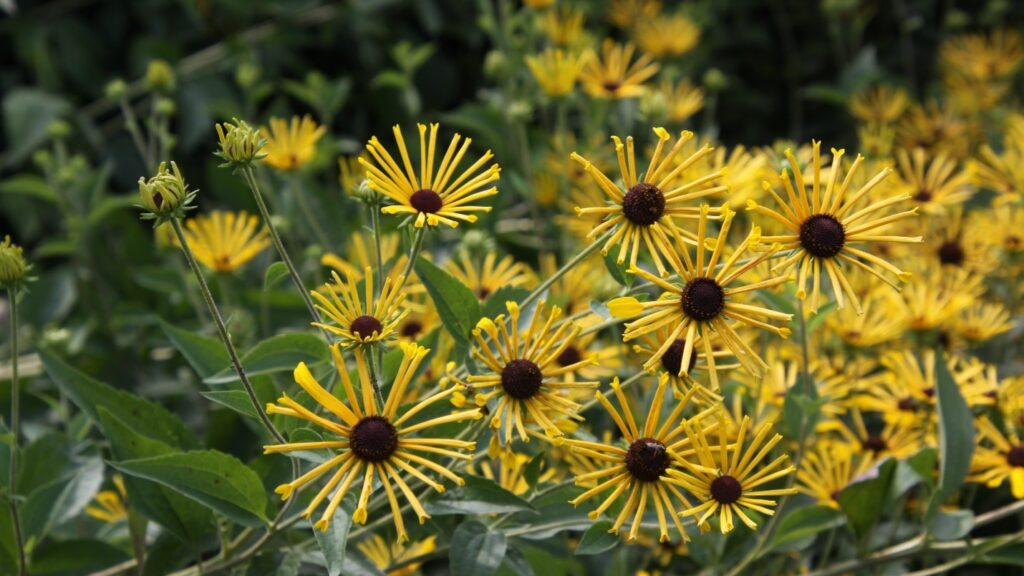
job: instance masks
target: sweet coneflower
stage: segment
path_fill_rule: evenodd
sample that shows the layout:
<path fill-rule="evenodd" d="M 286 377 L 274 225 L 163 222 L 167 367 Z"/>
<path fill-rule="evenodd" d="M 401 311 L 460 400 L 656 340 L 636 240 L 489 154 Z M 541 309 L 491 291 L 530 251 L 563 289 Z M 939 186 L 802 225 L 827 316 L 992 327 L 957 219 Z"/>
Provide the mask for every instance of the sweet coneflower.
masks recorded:
<path fill-rule="evenodd" d="M 906 149 L 922 148 L 933 154 L 943 153 L 958 160 L 962 160 L 968 157 L 976 141 L 977 125 L 963 118 L 959 112 L 950 105 L 933 101 L 920 105 L 915 105 L 909 108 L 896 125 L 896 142 L 899 147 Z"/>
<path fill-rule="evenodd" d="M 910 101 L 907 91 L 901 88 L 884 85 L 878 85 L 851 96 L 849 103 L 849 108 L 852 115 L 866 123 L 874 125 L 889 125 L 900 118 L 909 105 Z"/>
<path fill-rule="evenodd" d="M 423 469 L 461 485 L 465 482 L 448 468 L 428 458 L 441 456 L 469 461 L 476 442 L 417 435 L 438 425 L 482 418 L 479 409 L 466 410 L 416 422 L 415 416 L 437 402 L 449 397 L 454 389 L 443 390 L 400 412 L 400 405 L 421 362 L 430 351 L 420 346 L 403 343 L 401 364 L 383 406 L 378 405 L 362 349 L 354 349 L 357 372 L 358 392 L 351 379 L 339 345 L 331 346 L 331 352 L 347 403 L 326 390 L 311 373 L 305 363 L 299 363 L 294 370 L 295 381 L 327 414 L 321 415 L 284 394 L 274 403 L 267 404 L 267 412 L 297 418 L 316 426 L 325 435 L 322 440 L 264 446 L 264 454 L 329 450 L 330 457 L 292 481 L 279 485 L 274 491 L 284 499 L 290 498 L 293 492 L 331 472 L 330 478 L 302 512 L 307 519 L 330 496 L 326 509 L 314 526 L 323 532 L 327 529 L 335 511 L 351 487 L 362 484 L 352 520 L 364 525 L 368 515 L 367 505 L 377 483 L 383 487 L 392 511 L 399 544 L 408 540 L 394 486 L 398 487 L 422 524 L 430 517 L 406 481 L 406 477 L 418 479 L 439 492 L 444 492 L 444 485 L 424 474 Z"/>
<path fill-rule="evenodd" d="M 905 308 L 898 302 L 898 297 L 886 287 L 872 287 L 860 296 L 861 306 L 861 314 L 849 307 L 835 311 L 826 318 L 826 325 L 831 333 L 839 337 L 845 345 L 855 348 L 868 348 L 895 340 L 902 335 L 905 325 Z"/>
<path fill-rule="evenodd" d="M 400 155 L 401 167 L 375 136 L 370 139 L 366 149 L 371 159 L 360 158 L 359 162 L 366 168 L 370 186 L 394 202 L 381 208 L 383 214 L 407 214 L 413 217 L 415 227 L 446 225 L 455 228 L 460 221 L 473 223 L 479 218 L 475 213 L 491 211 L 491 207 L 473 203 L 498 194 L 497 186 L 488 186 L 499 179 L 500 169 L 496 163 L 489 163 L 494 156 L 489 149 L 474 163 L 459 173 L 459 166 L 469 149 L 472 139 L 454 135 L 439 165 L 435 164 L 439 126 L 435 122 L 428 127 L 418 123 L 420 159 L 418 173 L 414 168 L 400 128 L 393 125 L 393 132 Z"/>
<path fill-rule="evenodd" d="M 382 537 L 376 534 L 371 534 L 368 538 L 356 544 L 356 548 L 380 571 L 389 576 L 412 576 L 418 573 L 423 562 L 404 562 L 425 556 L 436 549 L 436 537 L 432 536 L 409 545 L 388 542 Z M 403 563 L 403 567 L 399 569 L 389 569 L 399 563 Z"/>
<path fill-rule="evenodd" d="M 266 144 L 261 150 L 268 155 L 263 158 L 263 162 L 278 170 L 289 171 L 301 168 L 311 160 L 315 152 L 317 143 L 326 132 L 326 127 L 318 125 L 308 114 L 302 117 L 294 116 L 289 120 L 278 118 L 271 118 L 269 122 L 270 126 L 259 129 L 266 140 Z"/>
<path fill-rule="evenodd" d="M 633 351 L 645 358 L 645 369 L 667 374 L 675 389 L 685 393 L 693 388 L 695 401 L 704 404 L 719 402 L 723 399 L 716 391 L 720 389 L 719 380 L 719 372 L 740 366 L 738 363 L 728 361 L 734 354 L 729 348 L 723 345 L 715 333 L 710 331 L 696 336 L 689 362 L 685 370 L 681 365 L 686 344 L 685 338 L 676 338 L 656 362 L 650 362 L 650 358 L 655 357 L 664 344 L 672 335 L 674 328 L 669 324 L 654 331 L 641 335 L 634 342 Z M 705 371 L 710 382 L 710 386 L 705 386 L 700 380 Z M 710 363 L 706 358 L 706 348 L 710 348 L 713 359 Z M 705 348 L 703 338 L 711 338 L 711 345 Z"/>
<path fill-rule="evenodd" d="M 933 214 L 944 214 L 947 207 L 961 205 L 972 197 L 975 191 L 967 171 L 959 168 L 956 161 L 941 153 L 930 157 L 921 147 L 910 151 L 901 149 L 896 152 L 898 164 L 898 175 L 906 193 L 911 196 L 911 200 L 925 212 Z"/>
<path fill-rule="evenodd" d="M 889 278 L 885 272 L 904 282 L 910 275 L 885 260 L 859 247 L 880 242 L 914 243 L 922 241 L 920 237 L 909 237 L 884 234 L 884 227 L 917 214 L 916 208 L 893 214 L 879 212 L 907 199 L 909 195 L 901 193 L 858 209 L 859 202 L 890 173 L 891 169 L 884 169 L 855 191 L 848 190 L 864 158 L 858 155 L 844 178 L 840 181 L 841 162 L 845 150 L 832 150 L 832 161 L 827 182 L 822 191 L 820 141 L 813 141 L 812 178 L 810 183 L 806 183 L 804 174 L 792 153 L 786 152 L 792 172 L 792 182 L 785 168 L 781 176 L 788 202 L 766 183 L 766 190 L 776 202 L 781 212 L 760 205 L 753 201 L 748 202 L 748 208 L 779 223 L 787 229 L 787 233 L 762 237 L 763 242 L 780 243 L 783 249 L 793 250 L 792 254 L 773 266 L 774 271 L 797 270 L 797 296 L 803 300 L 808 296 L 807 283 L 811 280 L 810 311 L 818 310 L 822 269 L 827 273 L 839 309 L 848 297 L 859 312 L 861 305 L 844 268 L 851 267 L 869 272 L 884 282 L 898 288 L 897 281 Z M 808 197 L 807 184 L 812 188 Z"/>
<path fill-rule="evenodd" d="M 612 233 L 601 249 L 606 255 L 614 245 L 619 247 L 616 259 L 621 265 L 628 258 L 631 267 L 636 267 L 641 247 L 648 251 L 662 277 L 668 274 L 664 261 L 668 261 L 673 268 L 682 268 L 677 252 L 683 249 L 684 237 L 695 238 L 676 223 L 677 218 L 695 219 L 701 216 L 702 208 L 686 205 L 693 201 L 728 189 L 715 183 L 723 175 L 721 170 L 684 179 L 680 178 L 681 173 L 714 150 L 706 144 L 684 160 L 677 160 L 677 156 L 684 145 L 694 137 L 693 132 L 683 131 L 669 151 L 664 151 L 665 144 L 672 138 L 666 129 L 658 127 L 653 129 L 658 139 L 646 171 L 639 172 L 635 156 L 633 137 L 627 137 L 625 144 L 617 137 L 613 136 L 623 185 L 618 185 L 590 162 L 574 152 L 572 156 L 597 183 L 611 202 L 604 205 L 576 207 L 576 213 L 581 216 L 599 215 L 604 217 L 603 221 L 592 229 L 587 238 L 593 239 L 607 232 Z"/>
<path fill-rule="evenodd" d="M 1013 329 L 1015 324 L 1012 320 L 1010 312 L 1006 307 L 996 302 L 988 302 L 980 301 L 972 304 L 958 314 L 954 323 L 956 333 L 970 344 L 974 345 L 988 340 Z"/>
<path fill-rule="evenodd" d="M 658 88 L 661 97 L 664 101 L 666 117 L 670 122 L 677 123 L 684 122 L 702 109 L 704 105 L 705 92 L 703 88 L 696 86 L 688 80 L 684 79 L 674 84 L 668 80 L 662 81 Z"/>
<path fill-rule="evenodd" d="M 474 258 L 464 250 L 459 256 L 448 261 L 444 268 L 464 285 L 470 288 L 479 300 L 483 301 L 500 288 L 508 286 L 525 288 L 535 282 L 535 275 L 526 264 L 517 261 L 510 255 L 499 258 L 496 252 L 489 250 L 484 256 L 482 260 Z"/>
<path fill-rule="evenodd" d="M 660 58 L 671 56 L 679 56 L 691 51 L 700 42 L 701 28 L 690 18 L 684 14 L 639 19 L 632 28 L 632 37 L 635 43 L 645 52 Z"/>
<path fill-rule="evenodd" d="M 587 93 L 596 98 L 617 100 L 637 97 L 643 94 L 646 88 L 645 83 L 659 71 L 659 65 L 653 61 L 653 55 L 643 54 L 633 62 L 636 46 L 631 43 L 622 45 L 609 38 L 604 40 L 600 57 L 589 58 L 580 77 L 581 82 Z"/>
<path fill-rule="evenodd" d="M 838 442 L 830 439 L 822 439 L 812 449 L 805 452 L 796 475 L 796 487 L 799 492 L 811 497 L 820 505 L 838 509 L 839 505 L 837 498 L 840 492 L 847 487 L 856 479 L 867 472 L 872 467 L 872 459 L 865 456 L 863 452 L 842 442 Z"/>
<path fill-rule="evenodd" d="M 983 277 L 961 269 L 941 269 L 933 267 L 922 274 L 915 275 L 899 294 L 896 300 L 906 329 L 922 332 L 935 329 L 960 312 L 984 292 Z"/>
<path fill-rule="evenodd" d="M 836 434 L 872 465 L 887 457 L 901 459 L 913 455 L 928 441 L 927 432 L 919 425 L 902 424 L 897 422 L 879 423 L 876 418 L 871 420 L 871 427 L 865 422 L 864 413 L 857 407 L 850 411 L 852 425 L 837 419 L 826 422 Z M 870 412 L 868 416 L 876 416 Z"/>
<path fill-rule="evenodd" d="M 526 57 L 525 60 L 539 87 L 548 95 L 554 97 L 562 97 L 572 92 L 584 66 L 591 53 L 587 52 L 572 53 L 557 49 L 549 49 L 540 54 Z"/>
<path fill-rule="evenodd" d="M 313 323 L 313 325 L 322 328 L 339 337 L 346 346 L 360 346 L 393 338 L 401 321 L 411 311 L 403 305 L 407 293 L 388 275 L 385 279 L 379 295 L 374 294 L 374 275 L 370 268 L 365 268 L 362 281 L 364 296 L 360 297 L 359 282 L 351 278 L 342 280 L 336 272 L 332 272 L 333 282 L 325 283 L 322 289 L 310 291 L 311 296 L 317 301 L 316 308 L 333 323 Z"/>
<path fill-rule="evenodd" d="M 259 218 L 244 211 L 236 212 L 213 211 L 208 215 L 200 215 L 185 222 L 184 235 L 196 259 L 207 268 L 216 272 L 233 272 L 247 263 L 268 247 L 271 243 L 268 230 L 261 225 Z"/>
<path fill-rule="evenodd" d="M 564 5 L 552 10 L 548 10 L 536 17 L 537 28 L 556 46 L 564 48 L 574 47 L 584 43 L 586 38 L 585 21 L 585 13 L 580 9 Z"/>
<path fill-rule="evenodd" d="M 975 181 L 978 185 L 996 192 L 996 204 L 1001 205 L 1018 203 L 1024 195 L 1024 115 L 1014 113 L 1005 121 L 1006 129 L 1003 140 L 1002 150 L 998 153 L 990 146 L 986 144 L 982 146 L 976 158 L 970 164 Z"/>
<path fill-rule="evenodd" d="M 1024 499 L 1024 445 L 1014 429 L 1013 425 L 1006 426 L 1007 433 L 1003 433 L 986 415 L 977 420 L 978 435 L 972 462 L 970 480 L 974 482 L 982 483 L 991 488 L 997 488 L 1009 480 L 1012 496 L 1018 500 Z"/>
<path fill-rule="evenodd" d="M 128 518 L 128 512 L 125 502 L 127 495 L 123 477 L 115 474 L 112 479 L 113 489 L 99 491 L 96 495 L 93 502 L 85 507 L 84 512 L 89 516 L 106 523 L 115 523 Z"/>
<path fill-rule="evenodd" d="M 735 516 L 753 531 L 758 526 L 748 514 L 750 510 L 769 516 L 773 515 L 776 502 L 772 498 L 797 493 L 795 488 L 768 488 L 764 485 L 793 474 L 795 467 L 788 465 L 788 455 L 782 454 L 764 466 L 757 467 L 783 438 L 780 434 L 772 434 L 773 428 L 771 422 L 760 425 L 748 441 L 747 435 L 751 427 L 750 418 L 744 417 L 734 438 L 730 437 L 723 421 L 715 430 L 716 442 L 709 441 L 709 431 L 685 420 L 681 423 L 695 456 L 694 463 L 685 458 L 679 460 L 681 467 L 666 471 L 669 477 L 695 497 L 700 503 L 683 511 L 681 515 L 695 517 L 698 525 L 703 531 L 709 527 L 708 520 L 718 515 L 720 532 L 724 534 L 733 531 Z"/>
<path fill-rule="evenodd" d="M 765 330 L 786 338 L 791 333 L 788 328 L 772 325 L 768 321 L 789 321 L 793 315 L 741 302 L 741 298 L 751 291 L 780 285 L 788 281 L 789 277 L 779 276 L 751 284 L 731 286 L 749 270 L 770 257 L 777 248 L 763 250 L 756 256 L 740 263 L 740 258 L 758 243 L 761 231 L 755 227 L 732 253 L 722 261 L 725 244 L 735 212 L 724 206 L 717 241 L 708 242 L 707 231 L 709 207 L 703 205 L 698 220 L 695 258 L 691 258 L 689 248 L 683 247 L 679 253 L 686 265 L 674 268 L 679 279 L 672 282 L 635 267 L 632 272 L 665 291 L 657 300 L 641 302 L 634 297 L 619 297 L 608 302 L 610 313 L 621 318 L 639 317 L 626 325 L 623 341 L 629 341 L 664 327 L 673 328 L 660 347 L 644 365 L 648 370 L 660 362 L 677 340 L 684 342 L 679 368 L 679 376 L 688 372 L 694 352 L 694 347 L 700 335 L 709 374 L 715 372 L 715 354 L 708 331 L 712 330 L 724 346 L 729 349 L 744 368 L 754 374 L 760 375 L 768 366 L 736 331 L 736 325 L 746 325 Z M 706 255 L 708 243 L 714 243 L 714 248 Z"/>

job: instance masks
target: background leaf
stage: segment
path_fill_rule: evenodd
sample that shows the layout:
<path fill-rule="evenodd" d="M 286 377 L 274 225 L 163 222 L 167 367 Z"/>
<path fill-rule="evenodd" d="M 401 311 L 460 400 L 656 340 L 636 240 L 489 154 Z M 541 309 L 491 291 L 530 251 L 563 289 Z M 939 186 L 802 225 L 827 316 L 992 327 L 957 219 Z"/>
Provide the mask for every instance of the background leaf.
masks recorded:
<path fill-rule="evenodd" d="M 495 573 L 504 560 L 507 544 L 506 537 L 502 532 L 490 529 L 479 522 L 473 520 L 464 522 L 458 526 L 452 536 L 449 558 L 450 562 L 450 569 L 452 574 L 464 574 L 476 576 L 489 576 Z"/>
<path fill-rule="evenodd" d="M 612 522 L 605 520 L 600 520 L 585 531 L 576 547 L 575 555 L 590 555 L 599 554 L 615 547 L 620 542 L 620 537 L 615 533 L 609 531 L 612 527 Z"/>
<path fill-rule="evenodd" d="M 934 366 L 936 377 L 939 442 L 939 489 L 942 494 L 941 499 L 945 500 L 957 492 L 963 484 L 965 477 L 969 471 L 974 448 L 974 433 L 973 414 L 965 401 L 957 384 L 950 373 L 942 353 L 936 353 Z"/>
<path fill-rule="evenodd" d="M 445 327 L 456 340 L 464 344 L 469 342 L 471 331 L 481 317 L 481 308 L 475 294 L 471 290 L 445 271 L 426 259 L 417 259 L 415 266 L 416 273 L 426 288 L 435 305 Z"/>
<path fill-rule="evenodd" d="M 466 485 L 452 488 L 424 504 L 427 511 L 433 515 L 468 514 L 498 514 L 534 510 L 529 503 L 501 487 L 493 481 L 480 477 L 467 474 L 463 476 Z"/>

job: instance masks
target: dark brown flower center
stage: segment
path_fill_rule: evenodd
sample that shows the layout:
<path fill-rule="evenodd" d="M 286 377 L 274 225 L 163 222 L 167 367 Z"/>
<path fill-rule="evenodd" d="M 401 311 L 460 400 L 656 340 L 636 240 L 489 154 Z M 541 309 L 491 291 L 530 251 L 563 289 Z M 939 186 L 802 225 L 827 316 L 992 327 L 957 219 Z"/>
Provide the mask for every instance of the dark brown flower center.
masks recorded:
<path fill-rule="evenodd" d="M 650 226 L 659 220 L 664 213 L 666 202 L 663 193 L 657 186 L 641 181 L 628 190 L 623 199 L 622 208 L 624 216 L 632 223 L 643 226 Z"/>
<path fill-rule="evenodd" d="M 423 329 L 423 327 L 421 323 L 417 321 L 409 321 L 402 326 L 401 331 L 401 335 L 407 338 L 411 338 L 415 337 L 421 333 Z"/>
<path fill-rule="evenodd" d="M 1020 445 L 1011 447 L 1007 454 L 1007 461 L 1010 466 L 1017 467 L 1024 467 L 1024 446 Z"/>
<path fill-rule="evenodd" d="M 903 398 L 899 400 L 897 406 L 899 410 L 904 411 L 913 412 L 916 408 L 916 400 L 912 397 L 908 396 Z"/>
<path fill-rule="evenodd" d="M 925 203 L 932 199 L 932 193 L 928 190 L 923 188 L 918 190 L 916 194 L 913 197 L 914 200 L 918 202 Z"/>
<path fill-rule="evenodd" d="M 381 334 L 383 330 L 381 322 L 372 316 L 367 315 L 363 315 L 356 318 L 352 323 L 350 327 L 351 332 L 355 333 L 362 339 L 366 339 L 372 337 L 374 333 Z"/>
<path fill-rule="evenodd" d="M 679 375 L 686 341 L 684 339 L 676 339 L 669 347 L 661 358 L 662 367 L 670 374 L 675 375 Z M 688 363 L 687 372 L 692 371 L 696 363 L 697 359 L 696 351 L 693 351 Z"/>
<path fill-rule="evenodd" d="M 658 480 L 666 471 L 670 462 L 670 457 L 664 444 L 652 438 L 640 438 L 629 445 L 625 458 L 625 464 L 627 469 L 635 479 L 645 482 L 652 482 Z"/>
<path fill-rule="evenodd" d="M 862 443 L 863 449 L 876 453 L 884 451 L 887 447 L 887 443 L 882 437 L 875 435 L 870 435 Z"/>
<path fill-rule="evenodd" d="M 491 294 L 491 290 L 486 287 L 482 286 L 477 289 L 477 295 L 480 300 L 484 300 Z"/>
<path fill-rule="evenodd" d="M 575 347 L 570 345 L 557 357 L 556 362 L 563 367 L 575 364 L 582 360 L 582 356 L 579 350 Z"/>
<path fill-rule="evenodd" d="M 541 387 L 543 379 L 543 375 L 538 365 L 527 359 L 516 359 L 507 363 L 501 374 L 501 384 L 506 393 L 512 398 L 523 400 L 528 399 L 537 394 Z"/>
<path fill-rule="evenodd" d="M 742 495 L 742 486 L 736 478 L 728 475 L 723 475 L 712 481 L 710 487 L 711 497 L 721 504 L 731 504 L 739 500 Z"/>
<path fill-rule="evenodd" d="M 723 310 L 725 302 L 725 296 L 723 288 L 713 279 L 704 277 L 698 277 L 687 282 L 682 291 L 681 298 L 681 303 L 684 313 L 691 318 L 698 321 L 707 321 L 713 319 Z"/>
<path fill-rule="evenodd" d="M 386 418 L 379 416 L 367 416 L 359 421 L 349 432 L 349 446 L 353 453 L 360 459 L 371 462 L 380 462 L 388 459 L 396 450 L 398 446 L 398 435 L 396 429 Z"/>
<path fill-rule="evenodd" d="M 621 86 L 621 83 L 615 80 L 608 80 L 603 82 L 602 86 L 606 92 L 612 94 L 616 93 Z"/>
<path fill-rule="evenodd" d="M 419 212 L 432 214 L 437 212 L 442 208 L 443 204 L 441 196 L 435 191 L 428 189 L 419 189 L 410 196 L 410 205 Z"/>
<path fill-rule="evenodd" d="M 817 214 L 809 217 L 801 224 L 799 237 L 802 247 L 813 256 L 820 258 L 830 258 L 836 256 L 845 245 L 846 235 L 843 225 L 834 216 L 827 214 Z"/>
<path fill-rule="evenodd" d="M 158 209 L 162 208 L 163 200 L 162 194 L 158 192 L 153 194 L 153 200 L 154 204 Z"/>
<path fill-rule="evenodd" d="M 965 257 L 965 252 L 959 242 L 952 240 L 943 243 L 937 250 L 937 254 L 939 259 L 942 264 L 956 266 L 960 266 L 964 263 Z"/>

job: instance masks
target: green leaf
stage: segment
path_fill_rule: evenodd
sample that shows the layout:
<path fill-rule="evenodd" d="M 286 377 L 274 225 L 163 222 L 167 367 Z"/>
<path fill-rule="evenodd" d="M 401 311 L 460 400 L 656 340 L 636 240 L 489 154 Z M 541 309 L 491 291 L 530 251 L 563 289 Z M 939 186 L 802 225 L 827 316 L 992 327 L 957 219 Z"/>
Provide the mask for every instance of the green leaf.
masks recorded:
<path fill-rule="evenodd" d="M 575 555 L 590 555 L 599 554 L 615 547 L 618 543 L 620 539 L 616 533 L 610 531 L 612 527 L 612 522 L 606 520 L 602 520 L 595 523 L 584 532 L 575 550 Z"/>
<path fill-rule="evenodd" d="M 1019 566 L 1024 567 L 1024 543 L 1015 543 L 1009 545 L 1000 547 L 995 550 L 986 552 L 976 559 L 979 563 L 992 564 L 1001 564 Z"/>
<path fill-rule="evenodd" d="M 49 574 L 83 574 L 97 572 L 129 559 L 129 554 L 123 550 L 100 540 L 75 539 L 58 541 L 46 540 L 34 550 L 30 563 L 30 573 L 39 576 Z"/>
<path fill-rule="evenodd" d="M 347 539 L 351 523 L 351 517 L 343 504 L 337 508 L 326 531 L 322 532 L 317 529 L 313 530 L 315 537 L 324 556 L 326 563 L 327 572 L 329 576 L 339 576 L 345 563 Z"/>
<path fill-rule="evenodd" d="M 469 343 L 471 331 L 481 317 L 481 308 L 474 293 L 455 278 L 428 260 L 418 259 L 415 265 L 416 273 L 428 291 L 445 327 L 458 343 Z"/>
<path fill-rule="evenodd" d="M 970 532 L 974 524 L 974 513 L 970 510 L 942 510 L 940 509 L 930 521 L 928 527 L 928 532 L 940 541 L 949 541 L 961 538 Z"/>
<path fill-rule="evenodd" d="M 606 268 L 617 283 L 625 287 L 632 287 L 634 280 L 634 275 L 626 273 L 626 265 L 617 263 L 617 251 L 610 251 L 602 257 Z"/>
<path fill-rule="evenodd" d="M 248 526 L 261 526 L 268 522 L 265 514 L 267 503 L 266 493 L 258 475 L 236 458 L 221 452 L 207 450 L 166 454 L 161 456 L 122 461 L 111 464 L 126 474 L 153 481 L 172 489 L 206 506 L 240 524 Z"/>
<path fill-rule="evenodd" d="M 837 499 L 843 512 L 847 518 L 847 523 L 853 533 L 859 538 L 864 538 L 877 521 L 884 509 L 885 500 L 894 474 L 895 466 L 895 461 L 887 458 L 860 477 L 856 479 L 837 495 Z"/>
<path fill-rule="evenodd" d="M 545 454 L 542 452 L 533 457 L 526 465 L 523 472 L 523 476 L 528 486 L 533 487 L 537 485 L 541 470 L 545 460 Z"/>
<path fill-rule="evenodd" d="M 241 362 L 248 376 L 281 372 L 291 372 L 300 361 L 311 365 L 328 360 L 330 352 L 326 344 L 317 334 L 299 332 L 292 332 L 273 336 L 258 343 L 243 355 Z M 237 373 L 230 366 L 214 376 L 205 378 L 203 383 L 215 385 L 238 381 Z"/>
<path fill-rule="evenodd" d="M 506 301 L 522 302 L 529 295 L 530 291 L 516 286 L 504 286 L 499 288 L 488 297 L 483 306 L 482 317 L 494 318 L 496 316 L 507 312 Z"/>
<path fill-rule="evenodd" d="M 288 268 L 284 262 L 277 261 L 269 265 L 265 272 L 264 276 L 263 291 L 269 291 L 275 287 L 285 278 L 289 275 Z"/>
<path fill-rule="evenodd" d="M 171 489 L 151 481 L 125 475 L 125 485 L 132 508 L 151 520 L 161 525 L 182 542 L 193 545 L 204 535 L 213 529 L 213 517 L 208 509 Z M 176 453 L 176 449 L 163 442 L 142 436 L 102 406 L 99 410 L 100 427 L 109 443 L 112 456 L 115 461 L 133 460 Z"/>
<path fill-rule="evenodd" d="M 17 194 L 36 198 L 51 202 L 56 202 L 57 198 L 56 194 L 43 177 L 32 174 L 19 174 L 0 182 L 0 193 L 7 194 Z"/>
<path fill-rule="evenodd" d="M 247 393 L 242 390 L 217 390 L 213 391 L 203 391 L 199 394 L 211 401 L 234 411 L 246 417 L 256 419 L 258 416 Z"/>
<path fill-rule="evenodd" d="M 118 389 L 94 379 L 74 369 L 47 349 L 40 349 L 39 354 L 48 375 L 80 409 L 95 423 L 99 424 L 98 409 L 104 408 L 131 427 L 139 434 L 156 439 L 176 447 L 187 448 L 198 446 L 198 442 L 193 434 L 177 417 L 161 406 L 122 390 Z"/>
<path fill-rule="evenodd" d="M 831 313 L 837 308 L 837 301 L 829 301 L 829 302 L 819 307 L 818 311 L 807 319 L 806 324 L 808 335 L 813 334 L 824 322 Z"/>
<path fill-rule="evenodd" d="M 222 342 L 218 339 L 201 335 L 193 331 L 181 329 L 161 319 L 159 323 L 170 341 L 197 373 L 203 378 L 210 377 L 224 369 L 231 362 Z"/>
<path fill-rule="evenodd" d="M 934 476 L 936 457 L 936 452 L 934 448 L 928 447 L 922 449 L 912 456 L 897 463 L 890 499 L 895 500 L 904 494 L 913 487 L 923 482 L 927 485 L 930 491 L 934 486 Z"/>
<path fill-rule="evenodd" d="M 504 533 L 490 529 L 477 521 L 467 521 L 458 526 L 452 536 L 449 555 L 450 563 L 450 570 L 452 574 L 471 574 L 475 576 L 490 576 L 494 574 L 504 559 L 507 546 L 507 541 Z"/>
<path fill-rule="evenodd" d="M 943 500 L 957 493 L 970 469 L 974 446 L 974 433 L 973 414 L 965 401 L 957 384 L 950 373 L 942 353 L 936 353 L 934 366 L 936 377 L 939 442 L 939 461 L 940 465 L 939 486 Z"/>
<path fill-rule="evenodd" d="M 424 504 L 427 511 L 433 515 L 506 513 L 534 510 L 529 503 L 501 487 L 494 482 L 485 478 L 469 475 L 464 475 L 465 485 L 448 490 L 434 499 Z"/>
<path fill-rule="evenodd" d="M 816 384 L 812 381 L 809 386 L 805 385 L 805 375 L 800 373 L 795 384 L 787 390 L 784 399 L 782 424 L 780 428 L 783 434 L 792 439 L 798 438 L 802 429 L 807 430 L 812 430 L 819 416 L 824 400 L 818 397 Z M 805 390 L 809 390 L 810 394 L 804 394 Z"/>
<path fill-rule="evenodd" d="M 797 509 L 782 518 L 772 539 L 766 549 L 790 552 L 801 550 L 813 542 L 813 537 L 823 531 L 842 525 L 843 521 L 843 514 L 838 510 L 824 506 L 810 506 Z"/>
<path fill-rule="evenodd" d="M 50 123 L 58 118 L 70 108 L 64 99 L 35 88 L 19 88 L 9 89 L 3 101 L 3 113 L 6 141 L 10 146 L 3 160 L 5 167 L 20 163 L 37 147 L 45 142 Z"/>
<path fill-rule="evenodd" d="M 54 528 L 59 526 L 82 511 L 99 489 L 103 480 L 103 464 L 99 456 L 70 462 L 67 470 L 63 472 L 58 468 L 50 468 L 48 481 L 39 485 L 19 487 L 32 490 L 20 506 L 25 537 L 40 541 Z"/>

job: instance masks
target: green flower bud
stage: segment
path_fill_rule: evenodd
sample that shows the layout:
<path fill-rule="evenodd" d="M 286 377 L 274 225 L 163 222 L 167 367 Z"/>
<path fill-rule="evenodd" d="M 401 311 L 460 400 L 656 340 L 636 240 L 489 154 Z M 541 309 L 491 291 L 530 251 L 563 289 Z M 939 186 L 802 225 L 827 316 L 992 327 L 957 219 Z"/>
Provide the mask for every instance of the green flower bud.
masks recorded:
<path fill-rule="evenodd" d="M 54 120 L 47 126 L 47 133 L 51 139 L 60 140 L 65 138 L 70 135 L 72 128 L 66 121 L 60 120 Z"/>
<path fill-rule="evenodd" d="M 161 97 L 156 100 L 154 106 L 156 113 L 162 116 L 169 117 L 173 116 L 176 111 L 176 105 L 172 99 Z"/>
<path fill-rule="evenodd" d="M 176 84 L 175 74 L 170 64 L 163 60 L 157 59 L 149 61 L 145 77 L 145 82 L 148 88 L 155 91 L 164 92 L 170 91 L 174 89 Z"/>
<path fill-rule="evenodd" d="M 219 140 L 220 150 L 214 154 L 226 161 L 222 166 L 250 164 L 254 160 L 263 159 L 267 154 L 261 151 L 267 140 L 261 135 L 260 131 L 252 127 L 245 122 L 234 118 L 233 121 L 215 125 Z"/>
<path fill-rule="evenodd" d="M 139 190 L 141 201 L 141 207 L 147 211 L 143 216 L 144 219 L 156 219 L 158 224 L 171 218 L 184 216 L 184 211 L 190 209 L 189 205 L 196 192 L 190 192 L 176 163 L 170 162 L 172 170 L 168 171 L 166 162 L 161 162 L 157 174 L 147 180 L 143 178 L 139 178 Z"/>
<path fill-rule="evenodd" d="M 714 91 L 719 91 L 727 87 L 729 83 L 727 76 L 720 70 L 716 68 L 711 68 L 704 74 L 703 79 L 704 86 L 709 90 Z"/>
<path fill-rule="evenodd" d="M 239 86 L 245 89 L 253 87 L 259 79 L 261 74 L 259 67 L 251 63 L 241 63 L 235 71 L 235 79 Z"/>
<path fill-rule="evenodd" d="M 24 282 L 29 267 L 28 266 L 23 256 L 23 251 L 21 247 L 16 245 L 11 242 L 10 236 L 5 236 L 4 240 L 0 245 L 0 287 L 5 288 L 12 288 L 17 286 Z"/>
<path fill-rule="evenodd" d="M 113 100 L 119 100 L 126 94 L 128 87 L 127 83 L 122 79 L 115 79 L 108 83 L 105 88 L 105 93 L 107 97 Z"/>

